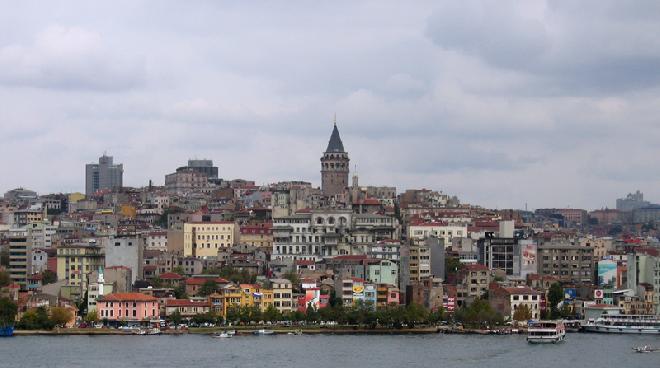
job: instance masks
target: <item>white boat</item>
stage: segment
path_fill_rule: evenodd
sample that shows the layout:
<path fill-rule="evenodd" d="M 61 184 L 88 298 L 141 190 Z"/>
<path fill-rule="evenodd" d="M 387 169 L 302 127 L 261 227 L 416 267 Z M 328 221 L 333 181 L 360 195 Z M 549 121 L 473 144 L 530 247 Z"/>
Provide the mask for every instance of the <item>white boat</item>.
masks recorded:
<path fill-rule="evenodd" d="M 222 333 L 217 333 L 212 336 L 215 338 L 232 338 L 234 335 L 227 332 L 220 332 Z"/>
<path fill-rule="evenodd" d="M 597 318 L 597 319 L 584 322 L 582 326 L 585 331 L 590 332 L 608 333 L 629 334 L 660 334 L 660 317 L 649 315 L 605 315 Z"/>
<path fill-rule="evenodd" d="M 638 353 L 645 353 L 660 352 L 660 348 L 654 348 L 647 345 L 643 345 L 645 346 L 634 347 L 633 350 Z"/>
<path fill-rule="evenodd" d="M 252 333 L 255 335 L 273 335 L 274 333 L 274 331 L 272 330 L 262 329 L 258 329 L 260 330 L 256 330 Z"/>
<path fill-rule="evenodd" d="M 527 342 L 530 343 L 558 343 L 564 341 L 566 334 L 566 330 L 563 321 L 535 321 L 530 323 L 528 327 Z"/>

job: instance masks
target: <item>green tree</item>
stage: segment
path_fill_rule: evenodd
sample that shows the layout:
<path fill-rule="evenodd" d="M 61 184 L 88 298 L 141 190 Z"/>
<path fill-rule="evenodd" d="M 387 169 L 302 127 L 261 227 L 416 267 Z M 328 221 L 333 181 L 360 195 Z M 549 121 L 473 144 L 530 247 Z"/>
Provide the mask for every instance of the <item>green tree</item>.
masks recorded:
<path fill-rule="evenodd" d="M 57 274 L 54 272 L 49 270 L 45 270 L 42 274 L 42 281 L 43 285 L 46 285 L 51 284 L 57 282 Z"/>
<path fill-rule="evenodd" d="M 0 266 L 3 266 L 8 267 L 9 265 L 9 253 L 8 249 L 4 249 L 0 250 Z"/>
<path fill-rule="evenodd" d="M 480 328 L 487 326 L 497 325 L 503 323 L 503 316 L 492 308 L 488 302 L 488 301 L 481 299 L 477 299 L 468 306 L 464 306 L 457 311 L 455 315 L 456 320 L 469 327 Z"/>
<path fill-rule="evenodd" d="M 563 289 L 560 283 L 556 282 L 551 285 L 548 294 L 548 302 L 550 305 L 550 318 L 554 319 L 558 318 L 560 314 L 558 308 L 559 303 L 564 299 L 564 294 Z"/>
<path fill-rule="evenodd" d="M 64 327 L 73 317 L 71 311 L 66 308 L 62 307 L 54 307 L 50 309 L 50 319 L 55 326 L 60 327 Z"/>
<path fill-rule="evenodd" d="M 213 294 L 217 289 L 217 283 L 212 280 L 208 280 L 204 282 L 204 283 L 200 288 L 198 292 L 199 297 L 200 296 L 207 296 Z"/>
<path fill-rule="evenodd" d="M 174 294 L 176 299 L 187 299 L 188 297 L 185 288 L 186 287 L 182 284 L 181 284 L 173 290 Z"/>
<path fill-rule="evenodd" d="M 265 311 L 263 313 L 262 317 L 264 321 L 268 321 L 275 322 L 279 321 L 282 319 L 282 315 L 280 311 L 272 305 L 269 305 Z"/>
<path fill-rule="evenodd" d="M 12 325 L 14 324 L 17 312 L 17 305 L 10 299 L 3 296 L 0 300 L 0 327 L 8 325 Z"/>
<path fill-rule="evenodd" d="M 182 317 L 179 311 L 178 310 L 174 312 L 169 316 L 170 323 L 171 322 L 175 325 L 175 329 L 179 329 L 178 328 L 182 320 Z"/>
<path fill-rule="evenodd" d="M 0 270 L 0 287 L 4 287 L 9 285 L 11 283 L 11 279 L 9 273 L 4 271 Z"/>
<path fill-rule="evenodd" d="M 47 312 L 46 308 L 42 307 L 31 309 L 25 312 L 16 327 L 20 329 L 33 330 L 37 330 L 42 329 L 49 330 L 54 327 L 54 323 L 50 319 Z"/>
<path fill-rule="evenodd" d="M 526 305 L 522 304 L 524 305 L 519 306 L 514 312 L 513 316 L 513 320 L 518 321 L 527 321 L 531 319 L 532 317 L 532 312 L 530 308 Z"/>
<path fill-rule="evenodd" d="M 88 312 L 84 319 L 85 322 L 95 324 L 99 320 L 97 311 L 95 310 L 93 310 Z"/>
<path fill-rule="evenodd" d="M 185 272 L 182 266 L 177 266 L 172 268 L 172 272 L 180 275 L 183 276 L 185 275 Z"/>

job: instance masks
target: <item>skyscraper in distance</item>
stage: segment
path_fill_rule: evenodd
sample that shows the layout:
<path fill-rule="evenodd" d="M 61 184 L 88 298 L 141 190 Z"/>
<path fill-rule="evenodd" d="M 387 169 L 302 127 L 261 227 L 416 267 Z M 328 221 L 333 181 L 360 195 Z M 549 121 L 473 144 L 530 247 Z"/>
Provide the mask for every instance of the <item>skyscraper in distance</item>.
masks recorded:
<path fill-rule="evenodd" d="M 103 189 L 111 189 L 123 187 L 123 164 L 113 164 L 113 156 L 108 156 L 105 154 L 99 158 L 98 164 L 94 163 L 86 164 L 86 186 L 85 191 L 86 195 L 91 195 L 97 191 Z"/>

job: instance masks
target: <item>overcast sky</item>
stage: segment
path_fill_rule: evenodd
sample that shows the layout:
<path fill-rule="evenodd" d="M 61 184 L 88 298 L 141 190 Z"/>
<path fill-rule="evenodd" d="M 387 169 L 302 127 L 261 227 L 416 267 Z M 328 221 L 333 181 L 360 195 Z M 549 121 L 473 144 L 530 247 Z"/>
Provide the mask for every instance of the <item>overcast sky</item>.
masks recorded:
<path fill-rule="evenodd" d="M 395 185 L 398 190 L 427 187 L 458 195 L 463 201 L 495 208 L 583 207 L 588 208 L 614 207 L 614 199 L 638 188 L 651 200 L 660 201 L 660 1 L 432 1 L 426 2 L 388 1 L 132 1 L 85 2 L 0 1 L 0 194 L 19 185 L 44 192 L 84 191 L 84 163 L 96 161 L 105 150 L 124 166 L 124 185 L 164 184 L 164 176 L 193 157 L 214 159 L 223 178 L 247 178 L 261 183 L 300 179 L 320 185 L 319 160 L 329 138 L 335 113 L 345 147 L 364 185 Z"/>

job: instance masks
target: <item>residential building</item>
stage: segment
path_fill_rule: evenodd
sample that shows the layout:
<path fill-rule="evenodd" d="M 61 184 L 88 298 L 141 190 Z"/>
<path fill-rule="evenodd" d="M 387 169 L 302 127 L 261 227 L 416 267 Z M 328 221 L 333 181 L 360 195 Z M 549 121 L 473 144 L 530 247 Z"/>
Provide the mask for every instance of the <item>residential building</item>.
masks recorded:
<path fill-rule="evenodd" d="M 487 293 L 492 279 L 491 271 L 485 265 L 479 264 L 468 264 L 463 266 L 463 267 L 459 273 L 459 282 L 456 287 L 457 291 L 456 300 L 458 306 L 468 305 L 472 303 L 475 299 L 484 297 Z"/>
<path fill-rule="evenodd" d="M 468 234 L 467 225 L 458 223 L 432 222 L 425 223 L 423 222 L 419 222 L 417 223 L 411 223 L 408 227 L 408 238 L 416 240 L 424 240 L 432 236 L 444 240 L 445 247 L 449 247 L 452 243 L 452 238 L 466 238 Z"/>
<path fill-rule="evenodd" d="M 79 287 L 84 291 L 86 290 L 88 285 L 91 280 L 88 277 L 90 273 L 104 266 L 105 258 L 102 247 L 93 242 L 83 243 L 64 244 L 57 249 L 57 272 L 59 280 L 66 280 L 67 285 Z"/>
<path fill-rule="evenodd" d="M 590 283 L 594 282 L 594 248 L 564 243 L 547 243 L 538 246 L 538 255 L 539 259 L 538 264 L 539 269 L 538 271 L 539 275 L 548 275 L 557 276 L 560 282 L 566 282 L 579 283 L 583 282 Z"/>
<path fill-rule="evenodd" d="M 506 319 L 513 320 L 514 314 L 517 309 L 526 306 L 531 313 L 531 319 L 540 319 L 541 313 L 541 293 L 525 286 L 515 287 L 503 287 L 493 283 L 490 288 L 488 294 L 488 299 L 492 308 L 503 315 Z"/>
<path fill-rule="evenodd" d="M 265 223 L 261 223 L 241 225 L 240 228 L 240 234 L 239 243 L 261 248 L 267 249 L 269 253 L 272 251 L 273 237 L 272 222 Z"/>
<path fill-rule="evenodd" d="M 143 273 L 143 256 L 144 248 L 139 237 L 135 236 L 127 236 L 125 237 L 114 237 L 104 238 L 100 241 L 103 246 L 105 254 L 105 267 L 120 266 L 124 266 L 131 269 L 132 279 L 133 284 Z"/>
<path fill-rule="evenodd" d="M 18 284 L 22 290 L 27 290 L 28 286 L 28 282 L 27 280 L 32 267 L 31 256 L 33 248 L 32 241 L 28 231 L 26 228 L 20 228 L 18 229 L 9 229 L 7 237 L 9 240 L 9 267 L 8 269 L 12 282 Z"/>
<path fill-rule="evenodd" d="M 435 312 L 443 306 L 443 279 L 429 276 L 411 282 L 406 289 L 406 304 L 409 305 L 415 303 Z"/>
<path fill-rule="evenodd" d="M 123 185 L 123 164 L 113 164 L 113 157 L 104 155 L 99 158 L 98 164 L 92 163 L 86 165 L 86 190 L 85 194 L 89 196 L 100 190 L 121 188 Z"/>
<path fill-rule="evenodd" d="M 170 316 L 176 312 L 178 312 L 182 317 L 187 318 L 193 317 L 200 314 L 206 314 L 211 312 L 212 308 L 211 302 L 208 300 L 180 299 L 166 299 L 165 302 L 165 316 Z"/>
<path fill-rule="evenodd" d="M 183 233 L 183 255 L 186 257 L 192 257 L 205 259 L 216 258 L 219 252 L 232 247 L 235 243 L 236 237 L 236 226 L 234 222 L 224 221 L 219 221 L 215 222 L 188 222 L 184 224 Z"/>
<path fill-rule="evenodd" d="M 293 295 L 292 284 L 290 280 L 284 279 L 271 279 L 270 281 L 273 294 L 273 306 L 283 313 L 292 311 L 293 307 Z"/>

